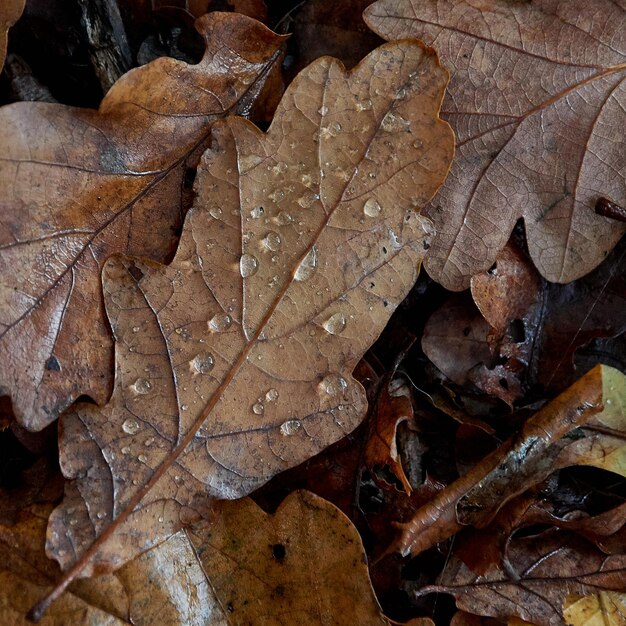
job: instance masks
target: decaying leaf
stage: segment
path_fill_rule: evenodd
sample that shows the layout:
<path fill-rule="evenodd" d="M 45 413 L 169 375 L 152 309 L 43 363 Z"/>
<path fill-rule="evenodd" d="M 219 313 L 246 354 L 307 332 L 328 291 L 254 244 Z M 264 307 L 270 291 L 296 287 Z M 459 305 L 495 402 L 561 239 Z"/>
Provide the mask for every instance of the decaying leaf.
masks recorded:
<path fill-rule="evenodd" d="M 515 616 L 538 626 L 564 626 L 562 608 L 567 597 L 589 595 L 601 590 L 612 591 L 623 591 L 626 587 L 626 555 L 606 556 L 581 539 L 559 530 L 552 530 L 534 536 L 514 539 L 509 545 L 508 559 L 513 569 L 509 572 L 499 568 L 479 577 L 453 556 L 440 583 L 416 591 L 419 595 L 436 591 L 453 594 L 459 608 L 471 613 L 503 619 Z"/>
<path fill-rule="evenodd" d="M 196 206 L 188 215 L 177 254 L 170 267 L 130 258 L 111 258 L 104 267 L 103 282 L 107 309 L 116 341 L 116 385 L 110 403 L 103 408 L 82 404 L 60 421 L 60 455 L 63 472 L 70 480 L 64 503 L 51 516 L 47 549 L 69 572 L 64 584 L 75 577 L 112 569 L 162 541 L 206 510 L 207 497 L 233 498 L 245 495 L 280 471 L 296 465 L 354 429 L 363 417 L 366 403 L 362 387 L 351 376 L 355 366 L 414 283 L 432 227 L 416 213 L 436 191 L 447 172 L 454 148 L 451 129 L 437 117 L 447 78 L 432 50 L 409 41 L 379 47 L 348 74 L 339 63 L 326 56 L 301 73 L 288 88 L 266 135 L 240 117 L 213 125 L 214 146 L 203 158 L 198 177 Z"/>
<path fill-rule="evenodd" d="M 365 446 L 364 455 L 364 460 L 367 467 L 373 470 L 386 467 L 397 479 L 407 494 L 411 493 L 412 487 L 404 471 L 397 444 L 397 435 L 400 424 L 414 421 L 412 403 L 410 390 L 401 379 L 394 379 L 385 386 L 380 395 L 371 419 L 370 434 Z"/>
<path fill-rule="evenodd" d="M 0 70 L 2 69 L 5 60 L 7 45 L 7 37 L 8 31 L 19 18 L 23 11 L 26 0 L 3 0 L 2 4 L 0 7 Z"/>
<path fill-rule="evenodd" d="M 139 626 L 223 626 L 228 623 L 193 548 L 184 531 L 180 531 L 167 541 L 127 564 L 113 575 L 77 581 L 40 623 L 44 625 L 77 626 L 92 624 L 99 626 L 118 626 L 132 624 Z M 28 626 L 25 615 L 31 605 L 57 582 L 61 574 L 57 564 L 46 557 L 44 549 L 47 519 L 52 507 L 47 503 L 25 507 L 14 525 L 0 525 L 0 623 L 13 626 Z"/>
<path fill-rule="evenodd" d="M 418 553 L 458 532 L 465 524 L 481 528 L 487 525 L 505 503 L 543 480 L 556 469 L 575 464 L 597 465 L 619 473 L 624 471 L 624 432 L 616 429 L 613 435 L 601 431 L 594 431 L 587 436 L 576 429 L 581 427 L 593 429 L 594 424 L 616 424 L 614 408 L 616 403 L 625 404 L 626 378 L 622 373 L 610 367 L 598 365 L 592 370 L 526 422 L 519 435 L 511 438 L 491 453 L 480 463 L 421 508 L 410 522 L 404 525 L 401 535 L 392 547 L 403 554 Z M 602 412 L 602 402 L 606 403 Z"/>
<path fill-rule="evenodd" d="M 29 429 L 40 429 L 55 419 L 77 396 L 87 394 L 102 405 L 108 399 L 112 384 L 112 340 L 106 321 L 100 283 L 100 268 L 110 253 L 121 252 L 165 260 L 171 255 L 184 210 L 188 207 L 185 176 L 206 146 L 212 121 L 231 112 L 245 113 L 255 96 L 283 38 L 251 19 L 239 15 L 212 13 L 196 22 L 207 46 L 203 60 L 196 66 L 165 57 L 125 75 L 110 90 L 97 111 L 40 103 L 18 103 L 1 108 L 0 117 L 2 153 L 0 171 L 2 225 L 0 229 L 0 392 L 11 394 L 17 420 Z"/>
<path fill-rule="evenodd" d="M 542 275 L 550 281 L 565 283 L 583 276 L 599 264 L 625 231 L 624 224 L 595 214 L 594 207 L 602 196 L 623 207 L 626 203 L 625 171 L 626 149 L 623 133 L 626 122 L 626 37 L 624 5 L 608 0 L 557 2 L 550 0 L 531 2 L 448 0 L 380 0 L 368 8 L 363 16 L 372 29 L 386 38 L 417 37 L 436 48 L 453 77 L 442 111 L 457 133 L 457 157 L 444 187 L 425 213 L 435 222 L 437 236 L 426 260 L 427 272 L 450 290 L 466 289 L 472 275 L 489 268 L 506 242 L 518 217 L 524 217 L 530 254 Z"/>
<path fill-rule="evenodd" d="M 226 608 L 229 623 L 243 624 L 310 625 L 328 624 L 351 626 L 355 624 L 390 624 L 382 615 L 370 584 L 364 549 L 357 531 L 347 517 L 330 503 L 306 491 L 291 492 L 274 515 L 268 515 L 249 499 L 218 503 L 211 520 L 202 529 L 194 528 L 188 533 L 221 606 Z"/>
<path fill-rule="evenodd" d="M 580 597 L 572 596 L 567 598 L 564 605 L 563 616 L 568 626 L 623 626 L 626 622 L 626 594 L 607 591 L 602 591 L 597 594 Z"/>

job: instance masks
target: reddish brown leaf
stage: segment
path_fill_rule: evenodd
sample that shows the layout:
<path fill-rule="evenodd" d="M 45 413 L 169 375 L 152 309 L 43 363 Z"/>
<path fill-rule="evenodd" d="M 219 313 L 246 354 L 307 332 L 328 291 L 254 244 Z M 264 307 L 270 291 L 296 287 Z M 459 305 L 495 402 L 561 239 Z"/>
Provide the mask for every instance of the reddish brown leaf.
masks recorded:
<path fill-rule="evenodd" d="M 608 0 L 558 2 L 547 0 L 530 2 L 451 0 L 379 0 L 365 11 L 365 21 L 386 39 L 417 37 L 436 47 L 453 76 L 443 111 L 457 133 L 457 157 L 447 182 L 426 212 L 437 227 L 437 236 L 425 263 L 429 273 L 450 290 L 466 289 L 471 276 L 490 267 L 507 241 L 517 219 L 524 217 L 530 254 L 540 273 L 550 281 L 566 283 L 582 276 L 596 267 L 624 233 L 625 225 L 594 213 L 596 201 L 602 196 L 625 207 L 626 203 L 625 173 L 626 149 L 622 131 L 626 125 L 626 37 L 624 5 Z"/>
<path fill-rule="evenodd" d="M 102 409 L 84 404 L 62 419 L 60 440 L 61 466 L 70 481 L 65 501 L 51 516 L 48 549 L 66 568 L 72 566 L 66 580 L 113 568 L 168 537 L 205 510 L 208 495 L 231 498 L 243 496 L 280 471 L 298 464 L 357 427 L 366 409 L 363 390 L 350 374 L 415 281 L 431 225 L 415 212 L 433 195 L 447 173 L 453 146 L 451 129 L 436 118 L 447 79 L 433 52 L 412 41 L 379 47 L 348 74 L 340 64 L 327 57 L 312 64 L 289 86 L 266 135 L 239 117 L 213 126 L 214 148 L 205 154 L 199 173 L 197 206 L 189 213 L 177 254 L 170 267 L 123 257 L 108 260 L 103 279 L 107 308 L 116 340 L 116 386 L 110 403 Z"/>
<path fill-rule="evenodd" d="M 417 512 L 412 521 L 404 525 L 402 533 L 392 548 L 404 554 L 418 553 L 458 532 L 465 525 L 486 526 L 505 503 L 544 479 L 555 469 L 576 463 L 599 464 L 603 462 L 602 452 L 613 442 L 599 441 L 597 435 L 589 437 L 568 436 L 569 432 L 594 421 L 602 423 L 602 414 L 592 417 L 602 409 L 602 400 L 609 401 L 615 396 L 615 387 L 619 387 L 618 393 L 623 397 L 626 377 L 618 371 L 605 366 L 597 366 L 566 391 L 546 406 L 526 423 L 518 436 L 511 438 L 491 453 L 480 463 Z M 613 460 L 609 455 L 607 463 L 614 462 L 613 471 L 620 469 L 621 447 Z M 606 406 L 610 414 L 612 406 Z"/>
<path fill-rule="evenodd" d="M 398 428 L 402 423 L 414 421 L 411 395 L 409 387 L 399 379 L 395 379 L 385 386 L 380 395 L 370 424 L 370 434 L 365 447 L 364 460 L 367 467 L 371 469 L 387 467 L 403 486 L 404 491 L 409 495 L 413 489 L 403 469 L 396 441 Z"/>
<path fill-rule="evenodd" d="M 180 221 L 189 200 L 185 177 L 206 145 L 212 121 L 232 111 L 247 111 L 282 40 L 262 25 L 240 15 L 213 13 L 198 21 L 198 28 L 207 43 L 204 59 L 196 66 L 165 57 L 123 76 L 108 93 L 97 112 L 44 103 L 19 103 L 2 108 L 0 142 L 4 147 L 0 168 L 2 225 L 0 229 L 0 301 L 0 391 L 11 394 L 16 417 L 27 428 L 40 429 L 53 420 L 79 395 L 88 394 L 100 404 L 107 401 L 112 385 L 112 341 L 106 320 L 100 284 L 100 268 L 113 251 L 144 255 L 164 261 L 171 253 Z"/>
<path fill-rule="evenodd" d="M 26 0 L 3 0 L 2 4 L 0 7 L 0 70 L 2 69 L 5 60 L 7 45 L 7 32 L 17 21 L 22 14 Z"/>

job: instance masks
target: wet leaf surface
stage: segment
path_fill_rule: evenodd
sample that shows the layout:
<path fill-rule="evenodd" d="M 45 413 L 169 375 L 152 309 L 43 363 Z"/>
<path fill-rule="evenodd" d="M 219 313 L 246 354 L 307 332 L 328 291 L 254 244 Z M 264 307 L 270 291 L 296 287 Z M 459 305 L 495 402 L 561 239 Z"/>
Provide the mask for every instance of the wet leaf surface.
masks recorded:
<path fill-rule="evenodd" d="M 69 479 L 65 501 L 51 516 L 47 550 L 66 568 L 74 566 L 67 578 L 113 569 L 166 538 L 207 511 L 207 497 L 233 498 L 247 494 L 277 473 L 301 462 L 354 429 L 365 415 L 365 395 L 350 373 L 415 281 L 431 228 L 416 212 L 435 192 L 447 172 L 454 142 L 448 125 L 436 119 L 447 78 L 433 53 L 412 41 L 380 47 L 349 74 L 333 59 L 321 59 L 299 75 L 286 92 L 267 135 L 239 117 L 213 126 L 214 148 L 205 154 L 198 176 L 196 208 L 189 212 L 177 255 L 169 267 L 125 257 L 111 258 L 105 266 L 103 280 L 107 309 L 116 340 L 116 386 L 110 403 L 104 409 L 82 404 L 60 421 L 60 465 Z"/>
<path fill-rule="evenodd" d="M 170 257 L 177 240 L 177 230 L 191 201 L 188 176 L 208 142 L 210 123 L 230 112 L 246 113 L 283 38 L 246 17 L 215 13 L 197 22 L 207 45 L 205 56 L 198 66 L 164 58 L 124 75 L 111 89 L 97 111 L 40 103 L 18 103 L 1 109 L 3 154 L 0 166 L 2 225 L 0 229 L 0 294 L 3 304 L 0 319 L 0 390 L 11 395 L 17 420 L 29 429 L 39 430 L 55 419 L 77 397 L 86 393 L 101 405 L 107 401 L 112 385 L 113 342 L 106 319 L 100 283 L 101 264 L 114 252 L 145 255 L 162 261 Z"/>
<path fill-rule="evenodd" d="M 379 0 L 365 11 L 365 21 L 384 38 L 417 37 L 436 47 L 453 76 L 442 114 L 454 127 L 457 137 L 457 155 L 449 178 L 426 212 L 434 222 L 438 233 L 425 265 L 430 275 L 452 291 L 467 288 L 471 276 L 490 267 L 507 241 L 518 217 L 524 218 L 530 254 L 540 273 L 550 281 L 568 283 L 597 267 L 625 231 L 623 223 L 595 214 L 596 201 L 608 194 L 615 204 L 626 204 L 623 164 L 626 156 L 622 133 L 625 122 L 626 35 L 623 25 L 626 18 L 623 5 L 607 0 L 598 0 L 590 4 L 581 1 L 558 4 L 549 0 L 527 3 L 438 0 Z"/>

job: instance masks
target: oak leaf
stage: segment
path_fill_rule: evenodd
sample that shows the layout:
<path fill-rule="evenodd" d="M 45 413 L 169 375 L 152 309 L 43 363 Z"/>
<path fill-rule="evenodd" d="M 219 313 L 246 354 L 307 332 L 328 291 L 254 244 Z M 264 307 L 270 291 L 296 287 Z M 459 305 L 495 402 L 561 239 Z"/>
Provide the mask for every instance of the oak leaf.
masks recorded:
<path fill-rule="evenodd" d="M 23 11 L 26 0 L 3 0 L 2 6 L 0 6 L 0 71 L 4 64 L 7 47 L 7 38 L 8 30 L 17 22 Z"/>
<path fill-rule="evenodd" d="M 116 340 L 116 384 L 110 403 L 103 408 L 82 404 L 60 420 L 60 459 L 63 472 L 70 479 L 63 504 L 51 515 L 47 551 L 69 570 L 64 585 L 75 577 L 113 569 L 171 535 L 206 511 L 208 497 L 233 498 L 245 495 L 280 471 L 300 463 L 357 427 L 367 407 L 363 390 L 350 374 L 413 285 L 432 226 L 415 212 L 431 198 L 446 175 L 453 152 L 453 135 L 448 125 L 437 117 L 447 78 L 433 51 L 413 41 L 379 47 L 350 72 L 328 56 L 310 65 L 289 85 L 266 135 L 240 117 L 213 125 L 214 147 L 205 154 L 198 174 L 196 207 L 189 212 L 176 256 L 170 267 L 126 257 L 114 257 L 104 266 L 103 281 L 107 310 Z"/>
<path fill-rule="evenodd" d="M 364 18 L 374 31 L 386 38 L 417 37 L 436 48 L 453 76 L 442 111 L 457 133 L 457 157 L 444 187 L 425 212 L 435 223 L 437 234 L 424 266 L 432 277 L 451 290 L 468 288 L 470 276 L 489 268 L 507 241 L 517 219 L 524 218 L 530 255 L 542 275 L 550 281 L 566 283 L 582 276 L 596 267 L 624 233 L 625 225 L 594 213 L 596 202 L 605 195 L 616 204 L 626 205 L 625 171 L 626 149 L 623 133 L 626 122 L 626 40 L 624 6 L 611 0 L 556 2 L 549 0 L 521 4 L 500 0 L 490 2 L 463 0 L 379 0 L 365 11 Z"/>
<path fill-rule="evenodd" d="M 605 556 L 585 541 L 560 530 L 553 529 L 533 536 L 513 539 L 509 544 L 508 555 L 511 571 L 496 568 L 484 575 L 478 576 L 454 556 L 449 561 L 446 570 L 438 584 L 425 587 L 414 592 L 419 595 L 435 592 L 451 593 L 455 598 L 458 608 L 471 613 L 503 619 L 514 616 L 540 626 L 564 626 L 562 607 L 569 596 L 582 596 L 604 591 L 624 591 L 626 576 L 626 555 Z"/>
<path fill-rule="evenodd" d="M 268 515 L 249 499 L 218 503 L 210 521 L 187 532 L 221 606 L 227 608 L 228 623 L 247 624 L 265 623 L 308 626 L 327 624 L 351 626 L 355 624 L 381 625 L 390 623 L 382 614 L 370 583 L 363 545 L 356 529 L 345 515 L 330 503 L 307 491 L 295 491 L 288 496 L 273 515 Z"/>
<path fill-rule="evenodd" d="M 88 394 L 99 404 L 105 403 L 111 391 L 113 346 L 105 315 L 100 283 L 100 267 L 113 252 L 143 255 L 163 261 L 171 255 L 186 206 L 185 177 L 206 147 L 212 122 L 230 112 L 246 113 L 284 39 L 257 22 L 239 15 L 212 13 L 196 22 L 208 48 L 197 66 L 164 57 L 126 74 L 112 87 L 97 111 L 40 103 L 17 103 L 0 109 L 0 143 L 3 147 L 0 170 L 2 224 L 0 228 L 0 392 L 11 394 L 17 420 L 29 429 L 42 429 L 81 394 Z"/>

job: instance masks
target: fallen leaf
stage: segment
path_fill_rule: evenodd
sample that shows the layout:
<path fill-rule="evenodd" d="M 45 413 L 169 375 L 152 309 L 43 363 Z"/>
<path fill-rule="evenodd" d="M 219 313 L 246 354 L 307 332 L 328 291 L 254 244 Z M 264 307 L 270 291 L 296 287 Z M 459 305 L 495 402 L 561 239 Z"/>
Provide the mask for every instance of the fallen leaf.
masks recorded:
<path fill-rule="evenodd" d="M 229 623 L 244 624 L 286 624 L 311 625 L 328 624 L 351 626 L 355 624 L 390 624 L 382 614 L 370 584 L 364 549 L 357 531 L 347 517 L 331 504 L 307 491 L 295 491 L 288 496 L 273 515 L 268 515 L 249 499 L 218 503 L 211 520 L 200 529 L 194 528 L 188 533 L 222 607 L 226 607 Z"/>
<path fill-rule="evenodd" d="M 485 527 L 505 503 L 543 480 L 556 469 L 574 464 L 594 464 L 615 471 L 622 471 L 623 447 L 604 461 L 602 455 L 613 449 L 613 438 L 623 442 L 623 432 L 615 431 L 615 436 L 599 440 L 597 431 L 587 438 L 576 429 L 603 423 L 602 401 L 607 402 L 626 393 L 626 377 L 618 371 L 606 366 L 598 365 L 526 422 L 518 436 L 511 437 L 471 470 L 440 493 L 430 502 L 417 511 L 413 519 L 402 527 L 402 532 L 388 551 L 396 550 L 404 555 L 418 553 L 451 536 L 467 525 Z M 612 405 L 608 405 L 608 422 L 614 424 Z"/>
<path fill-rule="evenodd" d="M 569 626 L 623 626 L 626 622 L 626 594 L 602 591 L 597 594 L 582 597 L 572 596 L 566 598 L 563 610 L 563 616 Z"/>
<path fill-rule="evenodd" d="M 414 421 L 411 393 L 407 385 L 400 379 L 394 379 L 384 386 L 380 395 L 371 419 L 370 434 L 365 446 L 364 459 L 366 466 L 373 470 L 377 468 L 388 468 L 402 486 L 404 491 L 409 495 L 412 491 L 412 487 L 404 471 L 398 449 L 397 442 L 398 427 L 403 423 Z"/>
<path fill-rule="evenodd" d="M 137 626 L 206 624 L 223 626 L 228 623 L 193 548 L 184 531 L 180 531 L 167 541 L 127 564 L 113 575 L 77 581 L 41 622 L 44 626 L 53 624 L 79 626 L 84 624 L 111 625 L 133 624 Z M 57 564 L 46 557 L 44 549 L 47 518 L 52 508 L 49 503 L 24 507 L 15 525 L 0 525 L 0 623 L 14 626 L 30 624 L 24 616 L 31 605 L 57 582 L 61 574 Z"/>
<path fill-rule="evenodd" d="M 508 545 L 508 559 L 513 569 L 510 573 L 497 569 L 479 577 L 453 555 L 440 582 L 416 591 L 418 595 L 435 592 L 451 593 L 455 598 L 459 609 L 472 613 L 502 619 L 514 616 L 540 626 L 560 626 L 564 624 L 561 607 L 568 596 L 580 596 L 595 593 L 599 590 L 622 591 L 626 588 L 626 555 L 606 556 L 581 539 L 559 530 L 553 530 L 530 537 L 516 538 Z"/>
<path fill-rule="evenodd" d="M 17 22 L 23 11 L 26 0 L 3 0 L 2 6 L 0 6 L 0 71 L 4 64 L 7 47 L 7 38 L 8 30 Z"/>
<path fill-rule="evenodd" d="M 435 47 L 453 76 L 442 112 L 457 134 L 457 156 L 445 186 L 424 213 L 434 221 L 438 234 L 424 264 L 430 275 L 450 290 L 467 289 L 471 276 L 489 268 L 507 241 L 517 219 L 524 217 L 530 254 L 540 273 L 549 281 L 566 283 L 582 276 L 597 266 L 625 232 L 624 224 L 595 214 L 596 200 L 605 196 L 615 203 L 626 205 L 626 188 L 623 165 L 626 159 L 623 129 L 626 124 L 626 38 L 624 6 L 610 0 L 555 2 L 548 0 L 529 2 L 450 0 L 380 0 L 365 10 L 364 19 L 371 28 L 386 39 L 416 37 Z"/>
<path fill-rule="evenodd" d="M 197 21 L 198 27 L 207 44 L 205 56 L 197 66 L 165 58 L 127 73 L 110 90 L 97 111 L 40 103 L 17 103 L 0 109 L 3 152 L 0 167 L 2 226 L 0 230 L 0 302 L 0 392 L 11 394 L 16 417 L 23 426 L 37 431 L 52 421 L 81 394 L 88 394 L 99 404 L 105 403 L 111 393 L 113 346 L 105 315 L 100 283 L 100 267 L 113 251 L 143 255 L 165 261 L 172 253 L 179 225 L 190 198 L 185 179 L 207 145 L 211 123 L 227 113 L 247 111 L 283 39 L 255 21 L 238 15 L 213 13 Z"/>
<path fill-rule="evenodd" d="M 239 117 L 213 125 L 214 147 L 204 155 L 198 175 L 196 208 L 189 212 L 176 256 L 170 267 L 126 257 L 111 258 L 104 267 L 103 282 L 107 309 L 116 341 L 116 385 L 110 403 L 103 408 L 82 404 L 60 421 L 60 461 L 64 474 L 70 479 L 63 504 L 51 515 L 47 550 L 69 571 L 63 585 L 78 576 L 114 569 L 163 540 L 206 510 L 208 497 L 235 498 L 247 494 L 279 472 L 300 463 L 356 428 L 366 409 L 363 389 L 350 374 L 414 283 L 431 230 L 429 222 L 415 213 L 436 191 L 447 173 L 453 150 L 452 130 L 436 117 L 448 77 L 432 51 L 413 41 L 379 47 L 350 72 L 328 56 L 310 65 L 287 89 L 267 135 Z M 46 602 L 63 590 L 62 584 Z"/>

